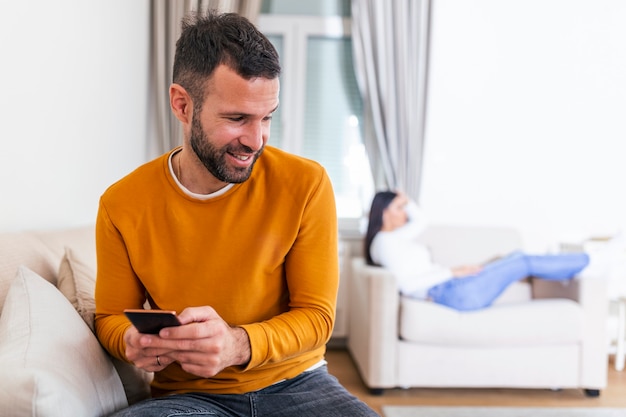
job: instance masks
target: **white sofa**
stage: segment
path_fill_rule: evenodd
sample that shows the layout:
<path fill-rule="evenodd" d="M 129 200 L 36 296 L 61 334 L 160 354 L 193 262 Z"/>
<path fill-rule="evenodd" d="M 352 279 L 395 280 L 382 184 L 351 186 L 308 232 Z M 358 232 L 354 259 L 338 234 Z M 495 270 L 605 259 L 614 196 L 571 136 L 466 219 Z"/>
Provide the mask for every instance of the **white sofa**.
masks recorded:
<path fill-rule="evenodd" d="M 102 349 L 93 332 L 93 293 L 95 285 L 95 242 L 93 225 L 63 230 L 0 233 L 0 370 L 0 402 L 3 416 L 103 416 L 149 396 L 150 374 L 139 371 L 130 365 L 113 359 Z"/>
<path fill-rule="evenodd" d="M 607 280 L 603 277 L 576 278 L 567 283 L 530 279 L 513 285 L 489 308 L 473 312 L 459 312 L 431 302 L 413 300 L 399 295 L 394 276 L 384 269 L 365 265 L 363 258 L 354 258 L 350 282 L 350 322 L 347 346 L 365 383 L 373 393 L 381 394 L 385 388 L 404 387 L 486 387 L 537 388 L 582 388 L 588 396 L 597 396 L 606 385 L 608 361 L 606 340 L 607 298 Z M 431 249 L 435 262 L 449 266 L 478 263 L 523 247 L 519 234 L 514 230 L 504 228 L 441 226 L 431 226 L 421 238 Z"/>

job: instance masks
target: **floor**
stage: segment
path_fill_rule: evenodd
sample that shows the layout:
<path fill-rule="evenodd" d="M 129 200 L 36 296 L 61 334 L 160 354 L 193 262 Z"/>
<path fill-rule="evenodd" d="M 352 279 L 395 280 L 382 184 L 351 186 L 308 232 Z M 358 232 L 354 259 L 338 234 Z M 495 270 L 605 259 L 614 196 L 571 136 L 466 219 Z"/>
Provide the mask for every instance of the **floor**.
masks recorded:
<path fill-rule="evenodd" d="M 383 405 L 438 405 L 455 406 L 459 405 L 478 406 L 506 406 L 603 407 L 621 407 L 626 408 L 626 371 L 617 372 L 614 368 L 613 358 L 609 359 L 608 387 L 602 391 L 598 398 L 587 398 L 581 390 L 566 390 L 554 391 L 550 390 L 488 389 L 402 389 L 386 390 L 382 396 L 371 396 L 363 384 L 349 354 L 345 349 L 336 347 L 328 349 L 327 356 L 329 371 L 338 378 L 345 387 L 379 413 Z"/>

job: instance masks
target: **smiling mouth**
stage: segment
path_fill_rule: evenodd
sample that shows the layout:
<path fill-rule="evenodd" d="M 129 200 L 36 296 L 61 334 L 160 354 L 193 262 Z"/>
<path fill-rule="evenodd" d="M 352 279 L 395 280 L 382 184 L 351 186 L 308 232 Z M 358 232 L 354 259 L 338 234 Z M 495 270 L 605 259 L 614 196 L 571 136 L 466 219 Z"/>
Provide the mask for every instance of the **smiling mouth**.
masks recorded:
<path fill-rule="evenodd" d="M 229 154 L 232 156 L 236 159 L 240 160 L 241 161 L 247 161 L 253 156 L 251 155 L 241 155 Z"/>
<path fill-rule="evenodd" d="M 233 146 L 225 150 L 225 154 L 231 158 L 232 163 L 240 168 L 248 169 L 256 160 L 260 156 L 263 151 L 263 147 L 256 152 L 252 149 L 246 146 Z"/>

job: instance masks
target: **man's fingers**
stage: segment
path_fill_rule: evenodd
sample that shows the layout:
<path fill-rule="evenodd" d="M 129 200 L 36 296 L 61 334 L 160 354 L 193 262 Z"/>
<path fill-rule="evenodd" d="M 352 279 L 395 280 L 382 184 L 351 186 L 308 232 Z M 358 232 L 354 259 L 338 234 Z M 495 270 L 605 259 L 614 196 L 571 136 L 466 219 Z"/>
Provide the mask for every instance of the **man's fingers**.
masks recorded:
<path fill-rule="evenodd" d="M 213 308 L 208 306 L 203 306 L 201 307 L 189 307 L 182 311 L 178 316 L 179 321 L 183 324 L 187 324 L 195 322 L 203 322 L 209 320 L 220 317 Z"/>

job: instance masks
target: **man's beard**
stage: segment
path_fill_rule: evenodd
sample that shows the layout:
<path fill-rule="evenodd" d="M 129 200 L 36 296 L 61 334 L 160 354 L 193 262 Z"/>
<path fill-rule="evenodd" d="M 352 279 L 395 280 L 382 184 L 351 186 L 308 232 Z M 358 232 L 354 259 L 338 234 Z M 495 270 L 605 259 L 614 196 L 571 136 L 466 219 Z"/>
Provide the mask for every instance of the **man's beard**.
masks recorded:
<path fill-rule="evenodd" d="M 264 148 L 262 148 L 253 155 L 252 155 L 253 161 L 247 168 L 233 167 L 229 166 L 226 160 L 226 153 L 236 154 L 241 153 L 250 154 L 254 151 L 246 145 L 235 146 L 230 143 L 222 148 L 218 148 L 211 143 L 206 136 L 199 120 L 194 116 L 192 120 L 192 126 L 190 142 L 192 148 L 199 159 L 211 174 L 219 180 L 226 183 L 240 183 L 245 181 L 250 177 L 253 167 Z"/>

